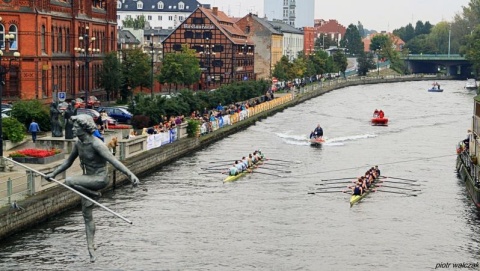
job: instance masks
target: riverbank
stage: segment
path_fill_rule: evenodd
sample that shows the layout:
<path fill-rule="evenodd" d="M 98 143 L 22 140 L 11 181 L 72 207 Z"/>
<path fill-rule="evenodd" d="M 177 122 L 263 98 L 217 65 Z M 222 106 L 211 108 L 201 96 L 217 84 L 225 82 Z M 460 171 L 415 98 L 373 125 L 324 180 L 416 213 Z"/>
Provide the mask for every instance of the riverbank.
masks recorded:
<path fill-rule="evenodd" d="M 412 81 L 423 81 L 449 79 L 445 78 L 418 76 L 395 77 L 359 78 L 349 80 L 338 79 L 308 86 L 297 92 L 278 95 L 276 101 L 285 97 L 292 97 L 283 103 L 279 103 L 242 121 L 223 128 L 199 138 L 186 138 L 161 147 L 139 153 L 122 161 L 130 170 L 140 177 L 144 176 L 157 169 L 197 150 L 201 149 L 238 131 L 242 131 L 257 121 L 268 117 L 295 105 L 333 90 L 351 86 L 366 84 L 389 83 Z M 55 186 L 48 189 L 32 195 L 23 200 L 16 202 L 24 209 L 11 209 L 8 205 L 0 209 L 0 239 L 6 238 L 17 232 L 42 222 L 69 209 L 77 207 L 80 202 L 80 197 L 62 187 Z M 110 183 L 105 192 L 127 182 L 126 176 L 109 169 Z M 26 175 L 24 170 L 16 168 L 16 175 Z M 0 178 L 8 178 L 2 172 Z M 51 169 L 59 164 L 53 164 Z M 67 174 L 73 174 L 70 170 Z M 78 163 L 75 167 L 79 169 Z"/>

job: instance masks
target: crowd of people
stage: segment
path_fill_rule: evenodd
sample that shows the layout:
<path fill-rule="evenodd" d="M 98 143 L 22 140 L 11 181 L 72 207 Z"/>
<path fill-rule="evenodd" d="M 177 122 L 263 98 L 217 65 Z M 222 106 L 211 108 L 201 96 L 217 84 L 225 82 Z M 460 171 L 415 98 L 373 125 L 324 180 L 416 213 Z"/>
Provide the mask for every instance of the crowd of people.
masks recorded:
<path fill-rule="evenodd" d="M 243 172 L 248 171 L 246 172 L 251 172 L 251 168 L 256 164 L 263 159 L 264 159 L 264 156 L 260 150 L 255 150 L 252 155 L 252 153 L 247 157 L 243 156 L 241 160 L 236 160 L 233 165 L 229 168 L 228 172 L 230 176 L 235 176 Z"/>
<path fill-rule="evenodd" d="M 380 175 L 380 171 L 377 165 L 374 167 L 370 168 L 364 175 L 358 178 L 355 184 L 351 189 L 352 189 L 352 195 L 356 195 L 360 196 L 364 194 L 371 186 L 375 180 L 376 179 L 381 176 Z"/>

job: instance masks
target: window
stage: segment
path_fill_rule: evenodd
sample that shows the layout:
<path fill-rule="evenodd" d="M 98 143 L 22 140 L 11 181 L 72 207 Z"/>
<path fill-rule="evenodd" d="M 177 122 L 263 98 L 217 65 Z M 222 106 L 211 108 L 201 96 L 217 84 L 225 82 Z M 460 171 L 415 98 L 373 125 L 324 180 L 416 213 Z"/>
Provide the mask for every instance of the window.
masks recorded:
<path fill-rule="evenodd" d="M 157 3 L 157 8 L 160 9 L 164 9 L 164 3 L 161 1 Z"/>
<path fill-rule="evenodd" d="M 181 10 L 185 9 L 185 4 L 183 2 L 179 2 L 178 5 L 178 9 Z"/>
<path fill-rule="evenodd" d="M 195 39 L 202 39 L 202 32 L 195 32 Z"/>
<path fill-rule="evenodd" d="M 161 21 L 162 21 L 162 16 L 158 16 L 158 20 Z"/>
<path fill-rule="evenodd" d="M 212 62 L 212 66 L 215 67 L 222 67 L 223 65 L 223 61 L 221 60 L 213 60 Z"/>
<path fill-rule="evenodd" d="M 203 33 L 203 38 L 205 39 L 209 38 L 207 39 L 212 39 L 212 32 L 210 31 L 206 31 L 204 32 Z"/>
<path fill-rule="evenodd" d="M 70 35 L 69 28 L 66 29 L 65 45 L 65 50 L 66 52 L 70 52 Z"/>
<path fill-rule="evenodd" d="M 184 38 L 188 38 L 192 39 L 194 36 L 193 31 L 186 31 L 184 34 Z"/>
<path fill-rule="evenodd" d="M 52 53 L 55 52 L 55 33 L 53 25 L 51 28 L 51 47 Z"/>
<path fill-rule="evenodd" d="M 138 3 L 137 1 L 137 9 L 143 9 L 143 2 L 139 1 Z"/>
<path fill-rule="evenodd" d="M 213 52 L 223 52 L 224 50 L 224 46 L 222 45 L 215 45 L 212 49 Z"/>
<path fill-rule="evenodd" d="M 62 28 L 60 28 L 58 32 L 57 44 L 57 48 L 59 52 L 63 52 L 63 37 Z"/>
<path fill-rule="evenodd" d="M 117 1 L 117 9 L 121 9 L 122 7 L 122 2 L 121 1 Z"/>
<path fill-rule="evenodd" d="M 180 44 L 174 44 L 172 48 L 174 51 L 181 51 L 182 49 L 182 45 Z"/>
<path fill-rule="evenodd" d="M 204 24 L 204 22 L 203 18 L 192 18 L 192 24 Z"/>
<path fill-rule="evenodd" d="M 288 0 L 284 0 L 284 6 L 288 6 Z"/>
<path fill-rule="evenodd" d="M 168 19 L 169 21 L 173 21 L 173 16 L 169 16 Z"/>
<path fill-rule="evenodd" d="M 179 21 L 182 22 L 184 21 L 184 16 L 179 16 Z"/>
<path fill-rule="evenodd" d="M 4 27 L 1 23 L 0 25 L 0 49 L 5 49 L 5 34 Z"/>
<path fill-rule="evenodd" d="M 150 15 L 148 15 L 147 18 L 148 20 L 152 20 L 152 16 Z"/>
<path fill-rule="evenodd" d="M 117 15 L 117 21 L 121 20 L 120 19 L 120 15 Z"/>
<path fill-rule="evenodd" d="M 248 34 L 250 33 L 250 26 L 246 26 L 245 33 Z"/>
<path fill-rule="evenodd" d="M 10 25 L 9 30 L 9 34 L 13 35 L 14 38 L 13 39 L 9 45 L 10 50 L 18 50 L 18 37 L 17 26 L 15 25 Z"/>
<path fill-rule="evenodd" d="M 41 49 L 42 53 L 46 53 L 46 43 L 45 45 L 46 39 L 46 29 L 45 25 L 42 25 L 41 28 Z"/>

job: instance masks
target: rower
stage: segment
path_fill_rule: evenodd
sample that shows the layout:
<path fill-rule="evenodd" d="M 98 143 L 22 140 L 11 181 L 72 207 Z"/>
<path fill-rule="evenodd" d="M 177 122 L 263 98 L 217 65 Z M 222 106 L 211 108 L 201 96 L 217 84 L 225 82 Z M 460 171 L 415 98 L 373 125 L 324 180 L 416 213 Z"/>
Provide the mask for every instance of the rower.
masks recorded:
<path fill-rule="evenodd" d="M 265 158 L 263 154 L 260 149 L 256 151 L 258 152 L 257 153 L 261 161 L 262 160 Z"/>
<path fill-rule="evenodd" d="M 321 124 L 318 124 L 314 131 L 314 132 L 316 136 L 316 138 L 323 138 L 323 130 L 320 125 Z"/>
<path fill-rule="evenodd" d="M 352 195 L 361 196 L 363 194 L 363 190 L 359 183 L 356 183 L 354 187 L 352 189 Z"/>
<path fill-rule="evenodd" d="M 235 162 L 235 165 L 239 173 L 243 172 L 243 168 L 242 164 L 244 163 L 239 163 L 239 162 L 237 159 Z"/>
<path fill-rule="evenodd" d="M 238 174 L 238 170 L 235 164 L 233 164 L 229 169 L 229 175 L 232 176 L 236 176 Z"/>
<path fill-rule="evenodd" d="M 375 170 L 376 172 L 378 177 L 380 177 L 381 176 L 380 171 L 378 167 L 378 165 L 375 166 Z"/>
<path fill-rule="evenodd" d="M 254 165 L 255 164 L 257 163 L 256 156 L 255 156 L 251 154 L 249 154 L 249 157 Z"/>
<path fill-rule="evenodd" d="M 249 169 L 250 168 L 253 166 L 253 161 L 252 156 L 250 153 L 247 159 Z"/>

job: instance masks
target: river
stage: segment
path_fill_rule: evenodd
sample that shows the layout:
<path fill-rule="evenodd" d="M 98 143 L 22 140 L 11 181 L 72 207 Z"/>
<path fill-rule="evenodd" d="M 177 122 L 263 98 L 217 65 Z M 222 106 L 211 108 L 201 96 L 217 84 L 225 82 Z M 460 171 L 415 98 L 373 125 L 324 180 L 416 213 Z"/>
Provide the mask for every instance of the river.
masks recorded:
<path fill-rule="evenodd" d="M 427 81 L 350 87 L 333 91 L 286 110 L 173 163 L 143 178 L 141 189 L 123 187 L 105 195 L 100 202 L 135 222 L 132 226 L 98 208 L 94 212 L 96 222 L 97 262 L 90 265 L 86 245 L 83 220 L 79 209 L 73 210 L 2 242 L 0 246 L 0 270 L 6 270 L 226 270 L 432 270 L 440 263 L 478 263 L 480 259 L 480 213 L 469 199 L 463 183 L 457 179 L 455 171 L 455 145 L 466 136 L 471 121 L 474 93 L 464 90 L 464 81 L 442 81 L 443 93 L 426 92 L 431 83 Z M 384 184 L 401 188 L 379 188 L 404 194 L 375 191 L 350 209 L 348 195 L 342 192 L 307 194 L 320 191 L 322 179 L 343 178 L 362 175 L 372 165 L 379 165 L 383 175 L 418 181 L 413 182 L 387 178 Z M 282 175 L 278 177 L 260 173 L 253 173 L 233 183 L 222 184 L 223 174 L 206 175 L 202 169 L 241 157 L 259 147 L 270 160 L 258 172 Z M 310 146 L 305 139 L 318 123 L 323 127 L 327 141 L 321 148 Z M 390 120 L 388 127 L 371 126 L 369 120 L 375 108 L 382 109 Z M 293 161 L 286 166 L 275 160 Z"/>

